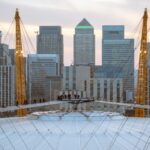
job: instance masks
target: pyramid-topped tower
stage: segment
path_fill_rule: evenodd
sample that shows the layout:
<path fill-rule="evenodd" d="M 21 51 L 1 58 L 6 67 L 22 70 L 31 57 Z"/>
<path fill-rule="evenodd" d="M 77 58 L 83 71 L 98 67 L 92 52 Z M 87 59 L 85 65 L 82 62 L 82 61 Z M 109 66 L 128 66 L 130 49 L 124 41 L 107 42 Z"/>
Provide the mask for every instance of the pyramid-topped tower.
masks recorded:
<path fill-rule="evenodd" d="M 83 19 L 79 22 L 75 28 L 74 43 L 74 64 L 77 65 L 94 65 L 95 63 L 95 41 L 94 28 L 85 18 Z"/>
<path fill-rule="evenodd" d="M 93 28 L 93 26 L 86 20 L 88 19 L 83 18 L 79 24 L 77 24 L 76 28 L 84 28 L 82 29 L 87 28 Z"/>

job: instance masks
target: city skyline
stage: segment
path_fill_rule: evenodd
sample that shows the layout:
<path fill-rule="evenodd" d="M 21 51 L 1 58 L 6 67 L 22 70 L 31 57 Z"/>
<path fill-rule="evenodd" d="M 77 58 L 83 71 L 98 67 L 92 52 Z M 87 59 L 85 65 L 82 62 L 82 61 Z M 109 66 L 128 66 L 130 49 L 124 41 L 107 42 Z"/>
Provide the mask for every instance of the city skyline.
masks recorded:
<path fill-rule="evenodd" d="M 150 4 L 150 0 L 42 0 L 0 0 L 0 125 L 1 132 L 0 137 L 0 150 L 45 150 L 49 149 L 54 150 L 101 150 L 126 150 L 130 149 L 137 150 L 150 150 Z"/>
<path fill-rule="evenodd" d="M 45 0 L 45 3 L 38 0 L 27 1 L 23 1 L 19 2 L 16 0 L 12 1 L 8 0 L 1 0 L 0 13 L 2 14 L 0 20 L 0 28 L 3 32 L 4 37 L 14 16 L 15 10 L 17 7 L 19 8 L 21 17 L 30 36 L 34 45 L 36 45 L 36 36 L 35 31 L 38 31 L 39 25 L 60 25 L 62 28 L 62 32 L 64 36 L 64 65 L 70 65 L 73 61 L 73 37 L 75 25 L 82 19 L 85 18 L 90 21 L 93 26 L 94 26 L 96 38 L 96 64 L 101 64 L 101 55 L 102 49 L 101 47 L 102 25 L 124 25 L 126 29 L 126 38 L 134 38 L 134 31 L 140 20 L 141 20 L 144 8 L 148 6 L 148 0 L 143 1 L 137 0 L 130 1 L 130 0 L 90 0 L 86 0 L 81 1 L 77 0 L 56 1 L 52 0 L 51 1 Z M 113 12 L 113 16 L 110 16 L 110 12 Z M 132 22 L 133 18 L 135 20 Z"/>

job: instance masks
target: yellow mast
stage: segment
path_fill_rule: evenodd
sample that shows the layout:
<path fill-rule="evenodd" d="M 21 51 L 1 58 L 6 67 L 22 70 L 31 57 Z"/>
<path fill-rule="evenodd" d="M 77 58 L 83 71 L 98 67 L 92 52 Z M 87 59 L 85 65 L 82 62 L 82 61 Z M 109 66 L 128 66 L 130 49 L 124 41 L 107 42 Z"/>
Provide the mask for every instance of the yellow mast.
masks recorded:
<path fill-rule="evenodd" d="M 147 29 L 148 25 L 147 24 L 148 20 L 148 16 L 147 9 L 145 9 L 143 18 L 142 35 L 141 40 L 140 53 L 140 57 L 138 71 L 138 79 L 137 84 L 136 99 L 136 103 L 139 104 L 143 105 L 146 104 L 147 98 L 147 52 L 148 54 L 147 45 Z M 135 112 L 135 116 L 138 117 L 144 117 L 146 115 L 145 110 L 146 109 L 136 108 Z"/>
<path fill-rule="evenodd" d="M 22 42 L 21 37 L 20 22 L 20 18 L 18 9 L 16 9 L 15 19 L 16 25 L 16 51 L 15 55 L 16 63 L 16 101 L 18 104 L 19 105 L 23 105 L 25 103 L 26 99 L 26 87 L 25 83 L 24 68 L 24 61 L 23 57 Z M 26 110 L 24 109 L 20 109 L 17 111 L 17 115 L 21 117 L 21 116 L 25 116 L 26 114 Z"/>

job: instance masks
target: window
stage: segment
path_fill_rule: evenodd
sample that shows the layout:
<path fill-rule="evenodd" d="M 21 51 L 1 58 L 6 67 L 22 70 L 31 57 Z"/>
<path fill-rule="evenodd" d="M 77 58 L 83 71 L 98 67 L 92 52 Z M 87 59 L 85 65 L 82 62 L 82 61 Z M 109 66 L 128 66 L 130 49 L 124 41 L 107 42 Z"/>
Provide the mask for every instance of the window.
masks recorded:
<path fill-rule="evenodd" d="M 107 80 L 105 80 L 104 83 L 104 100 L 107 100 Z"/>
<path fill-rule="evenodd" d="M 73 90 L 76 90 L 76 83 L 73 83 Z"/>
<path fill-rule="evenodd" d="M 100 80 L 98 80 L 97 83 L 97 99 L 100 99 Z"/>
<path fill-rule="evenodd" d="M 120 82 L 121 81 L 117 80 L 117 102 L 120 102 Z"/>
<path fill-rule="evenodd" d="M 87 81 L 85 79 L 84 84 L 84 91 L 87 91 Z"/>
<path fill-rule="evenodd" d="M 110 84 L 110 101 L 113 101 L 113 81 L 111 79 Z"/>
<path fill-rule="evenodd" d="M 69 85 L 70 84 L 66 83 L 66 90 L 69 90 Z"/>
<path fill-rule="evenodd" d="M 90 83 L 90 96 L 93 97 L 93 80 L 91 80 Z"/>

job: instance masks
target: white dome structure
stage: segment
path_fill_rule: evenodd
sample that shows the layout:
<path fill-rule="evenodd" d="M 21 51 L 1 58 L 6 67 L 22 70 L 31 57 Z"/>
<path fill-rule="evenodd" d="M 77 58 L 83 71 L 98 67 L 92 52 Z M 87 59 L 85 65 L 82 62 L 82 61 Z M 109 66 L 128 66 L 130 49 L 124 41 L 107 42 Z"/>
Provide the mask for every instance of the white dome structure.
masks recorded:
<path fill-rule="evenodd" d="M 77 112 L 65 113 L 60 113 L 35 113 L 31 116 L 36 116 L 36 117 L 14 118 L 8 118 L 0 119 L 0 150 L 47 150 L 134 150 L 141 150 L 145 149 L 149 150 L 150 148 L 149 140 L 150 136 L 150 118 L 129 118 L 122 116 L 117 113 L 101 112 L 91 112 L 81 113 Z"/>

